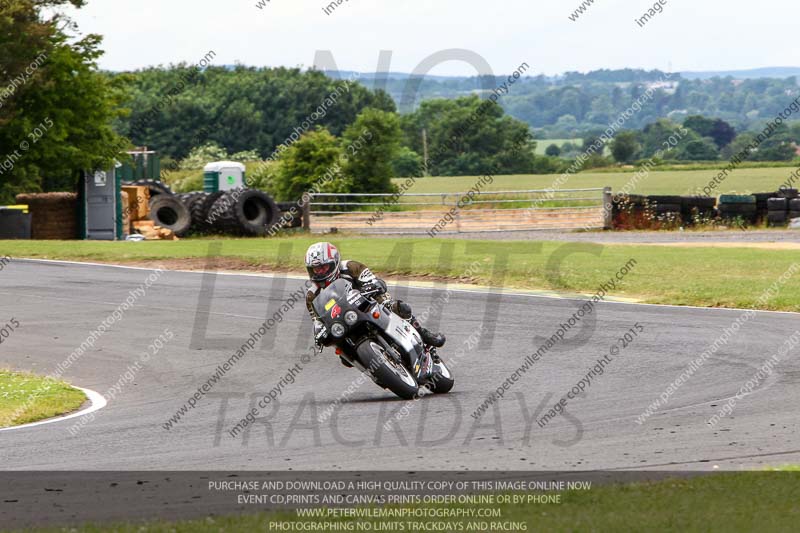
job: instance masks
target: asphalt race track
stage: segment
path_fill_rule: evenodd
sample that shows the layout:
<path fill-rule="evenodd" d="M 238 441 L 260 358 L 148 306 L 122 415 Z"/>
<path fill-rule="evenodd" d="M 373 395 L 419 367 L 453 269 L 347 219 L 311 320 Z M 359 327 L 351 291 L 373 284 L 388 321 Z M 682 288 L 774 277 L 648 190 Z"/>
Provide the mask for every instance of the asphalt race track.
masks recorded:
<path fill-rule="evenodd" d="M 302 302 L 216 383 L 168 430 L 163 426 L 269 316 L 303 285 L 299 279 L 243 275 L 217 275 L 208 310 L 200 302 L 202 273 L 168 271 L 65 372 L 64 379 L 102 394 L 119 385 L 108 405 L 76 429 L 78 418 L 0 432 L 2 470 L 581 470 L 638 469 L 688 470 L 735 469 L 800 463 L 797 412 L 800 388 L 798 350 L 792 351 L 754 391 L 739 400 L 732 414 L 710 429 L 705 423 L 800 326 L 797 313 L 757 313 L 671 397 L 669 404 L 640 425 L 635 420 L 695 358 L 713 343 L 743 311 L 599 303 L 595 325 L 558 344 L 517 381 L 497 404 L 477 420 L 470 415 L 544 340 L 582 304 L 578 301 L 509 294 L 488 308 L 485 293 L 453 292 L 439 317 L 428 320 L 449 335 L 443 358 L 454 357 L 455 391 L 406 404 L 368 382 L 343 393 L 360 375 L 340 364 L 331 349 L 310 358 L 310 323 Z M 0 367 L 52 373 L 145 279 L 150 270 L 48 262 L 14 261 L 0 273 L 0 324 L 16 317 L 21 327 L 0 346 Z M 645 330 L 607 366 L 603 375 L 594 378 L 584 397 L 569 401 L 566 414 L 541 427 L 534 420 L 572 388 L 637 321 Z M 233 438 L 229 432 L 298 363 L 302 368 L 246 429 Z M 444 292 L 394 286 L 391 291 L 421 311 Z M 175 336 L 128 381 L 123 376 L 166 328 Z M 323 415 L 337 398 L 341 401 L 328 419 Z M 464 343 L 469 336 L 482 331 L 480 342 Z M 394 424 L 384 425 L 406 406 Z"/>

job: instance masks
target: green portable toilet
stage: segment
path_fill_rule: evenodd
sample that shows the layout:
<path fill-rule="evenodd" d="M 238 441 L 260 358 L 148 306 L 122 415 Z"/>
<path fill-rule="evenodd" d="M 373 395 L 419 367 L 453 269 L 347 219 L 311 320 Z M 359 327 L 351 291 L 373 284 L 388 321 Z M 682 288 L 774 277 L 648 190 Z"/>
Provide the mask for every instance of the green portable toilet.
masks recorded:
<path fill-rule="evenodd" d="M 123 162 L 122 166 L 118 168 L 117 172 L 121 177 L 122 181 L 132 181 L 146 179 L 159 180 L 161 171 L 160 158 L 156 152 L 143 147 L 133 151 L 125 152 L 132 157 L 129 162 Z"/>
<path fill-rule="evenodd" d="M 210 193 L 246 187 L 245 176 L 245 166 L 241 163 L 229 161 L 221 161 L 209 163 L 204 167 L 204 191 Z"/>

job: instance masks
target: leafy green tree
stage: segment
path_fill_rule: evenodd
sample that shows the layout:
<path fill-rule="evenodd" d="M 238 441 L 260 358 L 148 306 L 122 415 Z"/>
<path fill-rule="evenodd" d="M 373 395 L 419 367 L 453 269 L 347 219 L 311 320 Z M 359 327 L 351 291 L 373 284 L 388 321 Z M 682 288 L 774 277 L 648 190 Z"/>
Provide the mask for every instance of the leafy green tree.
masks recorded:
<path fill-rule="evenodd" d="M 719 152 L 715 144 L 712 139 L 708 137 L 692 139 L 683 146 L 679 153 L 679 160 L 701 161 L 716 160 L 719 158 Z"/>
<path fill-rule="evenodd" d="M 351 192 L 353 182 L 344 176 L 342 165 L 344 159 L 339 140 L 323 128 L 319 128 L 305 134 L 295 143 L 279 155 L 279 165 L 274 178 L 274 188 L 270 192 L 274 194 L 278 200 L 293 201 L 300 200 L 305 192 Z"/>
<path fill-rule="evenodd" d="M 186 157 L 180 163 L 180 170 L 201 169 L 209 162 L 228 160 L 229 156 L 225 149 L 214 142 L 208 142 L 200 146 L 193 148 Z"/>
<path fill-rule="evenodd" d="M 367 108 L 358 115 L 354 123 L 345 130 L 342 139 L 342 147 L 346 161 L 344 172 L 353 181 L 353 192 L 376 193 L 386 193 L 395 191 L 391 179 L 394 175 L 392 163 L 400 151 L 402 132 L 397 114 L 375 109 Z"/>
<path fill-rule="evenodd" d="M 698 134 L 694 133 L 690 133 L 690 135 L 682 135 L 679 126 L 667 119 L 658 119 L 653 123 L 646 125 L 639 135 L 639 140 L 642 147 L 641 152 L 641 157 L 648 158 L 670 146 L 669 138 L 677 138 L 686 140 L 699 138 Z"/>
<path fill-rule="evenodd" d="M 616 135 L 611 144 L 611 153 L 616 161 L 622 163 L 628 163 L 633 160 L 639 149 L 639 145 L 636 137 L 636 133 L 631 131 L 623 131 Z"/>
<path fill-rule="evenodd" d="M 392 162 L 393 172 L 395 176 L 404 177 L 422 177 L 424 169 L 423 166 L 424 162 L 422 156 L 407 147 L 403 146 Z"/>
<path fill-rule="evenodd" d="M 684 120 L 683 125 L 687 128 L 692 130 L 702 137 L 709 137 L 714 125 L 714 120 L 700 115 L 691 115 Z"/>
<path fill-rule="evenodd" d="M 726 159 L 730 159 L 736 156 L 742 157 L 742 160 L 747 160 L 751 158 L 752 150 L 750 147 L 755 140 L 755 135 L 748 132 L 743 132 L 736 137 L 731 143 L 722 150 L 722 156 Z"/>
<path fill-rule="evenodd" d="M 697 115 L 692 115 L 685 119 L 683 125 L 687 128 L 695 132 L 701 137 L 711 137 L 719 149 L 729 144 L 736 137 L 736 131 L 730 124 L 720 119 L 712 119 Z"/>
<path fill-rule="evenodd" d="M 3 80 L 9 80 L 0 91 L 0 152 L 7 162 L 0 170 L 0 203 L 11 203 L 16 193 L 46 190 L 73 190 L 80 170 L 110 166 L 131 143 L 114 132 L 111 121 L 120 114 L 120 106 L 123 96 L 119 83 L 111 81 L 97 71 L 96 61 L 102 54 L 100 37 L 96 35 L 77 36 L 70 33 L 75 27 L 63 13 L 50 14 L 52 9 L 70 4 L 79 8 L 84 4 L 83 0 L 8 0 L 0 3 L 0 70 Z"/>
<path fill-rule="evenodd" d="M 560 156 L 561 152 L 561 148 L 556 144 L 552 143 L 554 144 L 551 144 L 546 148 L 545 153 L 547 156 L 556 157 Z"/>
<path fill-rule="evenodd" d="M 751 159 L 757 161 L 788 161 L 796 157 L 796 146 L 792 140 L 791 131 L 785 123 L 777 126 L 773 131 L 758 147 L 751 155 Z"/>
<path fill-rule="evenodd" d="M 317 70 L 303 71 L 299 69 L 208 66 L 199 70 L 196 65 L 178 64 L 163 68 L 151 68 L 124 75 L 125 83 L 132 95 L 130 119 L 119 121 L 118 128 L 138 144 L 148 146 L 177 159 L 183 158 L 197 145 L 213 140 L 230 154 L 256 148 L 262 158 L 269 158 L 279 146 L 321 125 L 336 136 L 340 136 L 362 110 L 371 107 L 391 112 L 396 110 L 395 104 L 385 92 L 368 90 L 355 79 L 335 80 Z M 215 57 L 210 57 L 207 62 L 213 63 Z"/>
<path fill-rule="evenodd" d="M 424 101 L 416 111 L 402 117 L 402 126 L 405 136 L 405 145 L 419 153 L 424 153 L 423 139 L 427 140 L 430 175 L 472 175 L 501 172 L 506 173 L 530 173 L 533 164 L 535 144 L 526 124 L 506 115 L 501 107 L 490 100 L 483 100 L 474 95 L 451 100 L 437 99 Z"/>
<path fill-rule="evenodd" d="M 735 128 L 725 121 L 720 119 L 716 119 L 709 135 L 720 149 L 730 144 L 736 136 L 736 132 Z"/>
<path fill-rule="evenodd" d="M 583 140 L 581 151 L 585 152 L 589 151 L 592 147 L 596 146 L 600 146 L 600 149 L 595 150 L 594 154 L 602 154 L 604 147 L 599 135 L 592 133 L 585 136 Z"/>

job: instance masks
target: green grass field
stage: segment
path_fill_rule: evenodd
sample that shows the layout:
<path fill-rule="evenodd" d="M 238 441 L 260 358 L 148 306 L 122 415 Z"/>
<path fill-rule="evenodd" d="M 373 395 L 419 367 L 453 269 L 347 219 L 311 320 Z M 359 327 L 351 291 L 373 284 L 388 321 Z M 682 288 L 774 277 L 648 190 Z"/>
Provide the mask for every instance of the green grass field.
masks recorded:
<path fill-rule="evenodd" d="M 640 194 L 666 194 L 683 195 L 702 194 L 702 188 L 717 174 L 719 170 L 702 170 L 654 171 L 640 180 L 637 186 L 629 192 Z M 785 167 L 755 168 L 741 168 L 730 174 L 717 190 L 715 194 L 732 193 L 746 193 L 776 191 L 789 177 L 796 167 Z M 584 172 L 572 175 L 567 182 L 558 188 L 562 189 L 611 187 L 615 191 L 621 190 L 634 175 L 633 169 L 629 171 L 599 172 Z M 419 193 L 458 192 L 468 191 L 481 178 L 477 176 L 460 176 L 458 177 L 442 177 L 418 178 L 411 192 Z M 552 188 L 554 181 L 560 175 L 511 175 L 494 177 L 494 182 L 483 188 L 490 191 Z"/>
<path fill-rule="evenodd" d="M 593 293 L 631 259 L 636 259 L 636 266 L 610 295 L 651 303 L 800 311 L 800 274 L 789 278 L 777 295 L 762 306 L 757 305 L 758 297 L 794 264 L 800 262 L 800 254 L 795 250 L 769 250 L 750 248 L 690 248 L 636 245 L 607 245 L 517 241 L 489 241 L 363 238 L 329 236 L 345 257 L 357 258 L 382 275 L 422 277 L 434 276 L 495 286 L 501 281 L 492 279 L 493 266 L 497 257 L 507 254 L 505 286 L 530 289 Z M 175 242 L 21 241 L 0 241 L 0 253 L 18 257 L 126 262 L 205 258 L 213 241 L 221 244 L 221 257 L 241 261 L 244 267 L 257 268 L 267 267 L 302 272 L 303 258 L 307 246 L 324 238 L 304 236 L 268 239 L 187 239 Z M 548 260 L 564 255 L 559 271 L 548 270 Z M 477 274 L 465 281 L 463 274 L 477 261 Z"/>
<path fill-rule="evenodd" d="M 654 531 L 675 532 L 796 531 L 800 510 L 800 478 L 795 472 L 749 472 L 710 475 L 645 483 L 599 486 L 587 491 L 568 491 L 561 493 L 561 503 L 531 504 L 499 504 L 480 506 L 500 510 L 499 522 L 526 524 L 529 532 L 584 532 Z M 291 529 L 295 531 L 323 531 L 325 528 L 308 529 L 320 523 L 319 519 L 299 518 L 295 513 L 284 512 L 209 518 L 178 522 L 152 522 L 140 524 L 85 526 L 68 530 L 83 533 L 113 532 L 118 533 L 197 533 L 271 531 L 270 523 L 278 522 L 289 528 L 293 525 L 307 529 Z M 391 531 L 380 528 L 382 518 L 362 518 L 332 518 L 324 521 L 336 524 L 366 522 L 372 524 L 370 529 L 353 529 L 353 531 Z M 467 531 L 471 533 L 484 530 L 467 528 L 470 519 L 428 518 L 430 524 L 447 521 L 462 525 L 445 531 Z M 461 505 L 423 505 L 428 508 L 465 508 Z M 54 533 L 63 529 L 35 529 L 36 533 Z M 392 520 L 408 523 L 405 519 Z"/>
<path fill-rule="evenodd" d="M 71 412 L 79 408 L 86 400 L 84 393 L 61 381 L 46 379 L 29 373 L 0 370 L 0 427 L 6 427 L 33 422 Z"/>
<path fill-rule="evenodd" d="M 575 138 L 573 139 L 535 139 L 536 145 L 535 153 L 540 156 L 545 155 L 545 152 L 548 146 L 555 144 L 560 147 L 569 142 L 576 145 L 581 148 L 583 140 L 579 138 Z"/>

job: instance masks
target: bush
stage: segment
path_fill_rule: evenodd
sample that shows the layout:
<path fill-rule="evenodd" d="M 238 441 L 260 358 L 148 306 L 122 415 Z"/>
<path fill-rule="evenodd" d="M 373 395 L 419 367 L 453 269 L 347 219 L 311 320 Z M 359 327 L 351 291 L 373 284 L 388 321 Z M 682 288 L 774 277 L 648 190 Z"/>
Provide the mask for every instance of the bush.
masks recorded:
<path fill-rule="evenodd" d="M 402 177 L 421 177 L 422 175 L 423 158 L 418 153 L 407 147 L 402 147 L 399 153 L 392 162 L 392 166 L 395 176 Z"/>
<path fill-rule="evenodd" d="M 561 149 L 558 145 L 554 144 L 551 144 L 546 148 L 545 153 L 546 155 L 552 157 L 557 157 L 561 155 Z"/>

